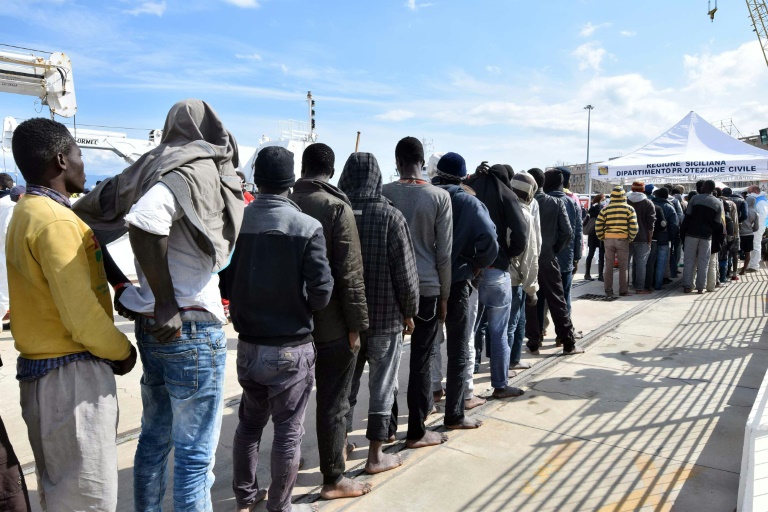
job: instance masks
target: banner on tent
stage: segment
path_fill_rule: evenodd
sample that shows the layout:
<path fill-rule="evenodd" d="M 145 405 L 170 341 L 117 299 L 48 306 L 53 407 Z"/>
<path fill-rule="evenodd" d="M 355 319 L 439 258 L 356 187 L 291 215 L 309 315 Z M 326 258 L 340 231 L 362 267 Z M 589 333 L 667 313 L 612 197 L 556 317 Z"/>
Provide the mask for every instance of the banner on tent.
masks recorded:
<path fill-rule="evenodd" d="M 768 167 L 765 161 L 739 161 L 714 160 L 710 161 L 685 161 L 652 163 L 633 167 L 624 165 L 618 166 L 611 166 L 609 161 L 591 167 L 591 174 L 593 178 L 604 180 L 628 180 L 654 178 L 680 178 L 705 175 L 722 177 L 724 179 L 737 179 L 741 176 L 746 177 L 768 174 Z"/>

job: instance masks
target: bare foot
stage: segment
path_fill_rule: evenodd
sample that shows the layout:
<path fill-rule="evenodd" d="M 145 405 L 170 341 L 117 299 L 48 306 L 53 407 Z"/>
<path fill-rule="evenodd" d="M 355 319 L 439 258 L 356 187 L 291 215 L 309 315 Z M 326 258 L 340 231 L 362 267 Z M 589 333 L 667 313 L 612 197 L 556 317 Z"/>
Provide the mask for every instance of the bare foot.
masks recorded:
<path fill-rule="evenodd" d="M 238 506 L 237 512 L 250 512 L 254 509 L 257 504 L 265 499 L 267 495 L 267 489 L 260 489 L 257 493 L 254 502 L 247 506 L 243 507 Z"/>
<path fill-rule="evenodd" d="M 522 389 L 514 387 L 507 386 L 504 388 L 498 389 L 494 389 L 492 396 L 495 399 L 501 399 L 515 397 L 523 395 L 525 393 Z"/>
<path fill-rule="evenodd" d="M 465 410 L 470 410 L 485 404 L 487 402 L 485 399 L 475 396 L 472 397 L 472 398 L 465 400 L 464 405 Z"/>
<path fill-rule="evenodd" d="M 368 493 L 371 491 L 371 484 L 364 484 L 345 477 L 343 477 L 338 483 L 331 485 L 323 485 L 320 492 L 321 497 L 327 500 L 343 498 L 358 497 Z"/>
<path fill-rule="evenodd" d="M 397 440 L 395 434 L 393 434 L 387 439 L 386 443 L 389 444 L 393 443 Z"/>
<path fill-rule="evenodd" d="M 343 456 L 345 462 L 347 461 L 348 457 L 356 448 L 356 444 L 351 442 L 347 442 Z"/>
<path fill-rule="evenodd" d="M 445 394 L 445 390 L 443 389 L 438 390 L 440 391 L 433 391 L 433 402 L 436 403 L 442 400 Z"/>
<path fill-rule="evenodd" d="M 451 425 L 444 424 L 445 428 L 450 430 L 465 429 L 476 429 L 482 426 L 482 421 L 468 418 L 465 417 L 460 423 Z"/>
<path fill-rule="evenodd" d="M 437 407 L 433 405 L 432 409 L 428 415 L 430 415 L 438 413 L 438 411 Z"/>
<path fill-rule="evenodd" d="M 381 453 L 375 460 L 369 458 L 365 466 L 364 470 L 366 473 L 371 475 L 380 473 L 395 469 L 403 464 L 402 458 L 397 454 L 385 454 Z"/>
<path fill-rule="evenodd" d="M 440 445 L 448 440 L 448 436 L 444 433 L 429 431 L 428 430 L 421 439 L 415 440 L 406 440 L 406 447 L 412 449 L 416 449 L 424 447 Z"/>

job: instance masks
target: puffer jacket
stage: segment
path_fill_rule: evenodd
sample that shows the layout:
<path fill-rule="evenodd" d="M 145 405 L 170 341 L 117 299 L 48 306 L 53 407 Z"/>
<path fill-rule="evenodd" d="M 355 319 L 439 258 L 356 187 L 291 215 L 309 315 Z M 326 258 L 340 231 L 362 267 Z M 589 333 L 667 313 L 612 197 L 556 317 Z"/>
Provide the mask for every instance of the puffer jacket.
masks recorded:
<path fill-rule="evenodd" d="M 551 261 L 560 252 L 565 248 L 570 241 L 573 234 L 567 211 L 563 202 L 544 193 L 542 189 L 538 189 L 533 199 L 538 202 L 539 210 L 541 233 L 541 250 L 539 260 L 540 266 Z"/>
<path fill-rule="evenodd" d="M 368 329 L 368 317 L 363 274 L 363 266 L 358 233 L 352 208 L 346 195 L 331 184 L 315 179 L 300 179 L 296 183 L 292 193 L 288 197 L 301 208 L 302 212 L 318 220 L 322 224 L 327 250 L 327 255 L 334 281 L 332 297 L 327 307 L 314 313 L 314 325 L 313 338 L 316 343 L 328 342 L 342 338 L 350 332 L 362 332 Z"/>
<path fill-rule="evenodd" d="M 569 243 L 557 256 L 561 272 L 569 272 L 573 270 L 574 262 L 580 260 L 582 256 L 583 242 L 583 221 L 581 213 L 581 205 L 575 201 L 561 190 L 554 190 L 546 193 L 550 196 L 562 201 L 566 209 L 573 234 Z"/>
<path fill-rule="evenodd" d="M 413 317 L 418 313 L 419 293 L 419 280 L 414 251 L 409 230 L 404 217 L 382 194 L 382 181 L 380 169 L 374 156 L 369 153 L 353 153 L 347 161 L 339 181 L 339 188 L 350 198 L 360 239 L 369 322 L 368 334 L 392 334 L 402 330 L 404 317 Z"/>

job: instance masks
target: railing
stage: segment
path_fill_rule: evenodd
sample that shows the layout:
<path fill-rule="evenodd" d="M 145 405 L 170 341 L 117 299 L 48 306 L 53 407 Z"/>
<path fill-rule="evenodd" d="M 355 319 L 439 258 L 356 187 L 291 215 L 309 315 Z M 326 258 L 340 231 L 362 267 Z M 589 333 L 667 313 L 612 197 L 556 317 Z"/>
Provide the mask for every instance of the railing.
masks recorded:
<path fill-rule="evenodd" d="M 738 507 L 738 512 L 763 512 L 768 510 L 768 373 L 766 373 L 746 425 L 739 486 Z"/>

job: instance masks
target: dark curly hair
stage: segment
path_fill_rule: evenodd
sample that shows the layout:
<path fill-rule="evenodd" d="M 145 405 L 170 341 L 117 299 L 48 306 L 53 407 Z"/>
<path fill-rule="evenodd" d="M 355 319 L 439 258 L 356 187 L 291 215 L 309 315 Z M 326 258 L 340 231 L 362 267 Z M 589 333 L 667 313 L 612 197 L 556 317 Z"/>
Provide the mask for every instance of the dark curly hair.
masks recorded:
<path fill-rule="evenodd" d="M 76 143 L 66 126 L 53 120 L 42 118 L 33 118 L 20 123 L 14 132 L 12 140 L 12 151 L 15 162 L 27 182 L 35 183 L 45 170 L 48 163 L 60 153 L 69 154 Z"/>

